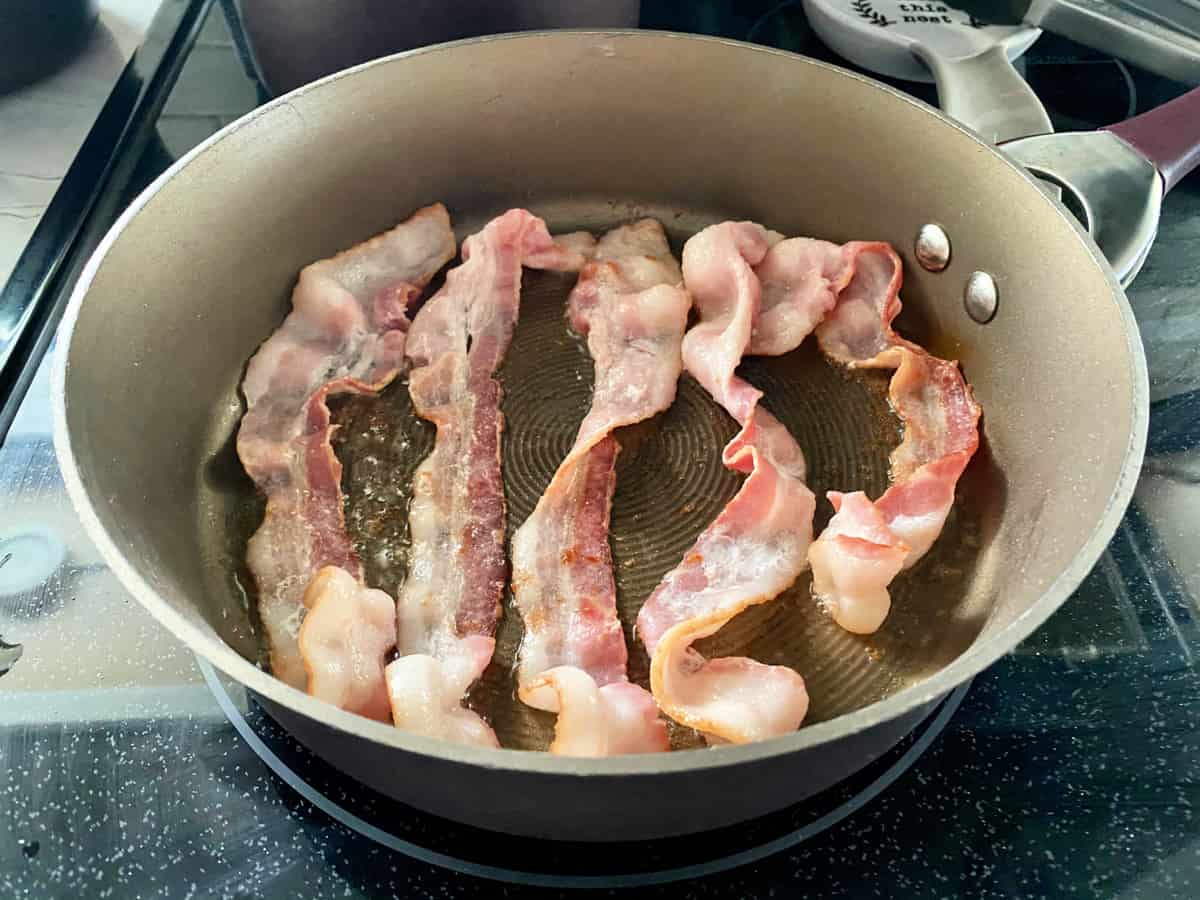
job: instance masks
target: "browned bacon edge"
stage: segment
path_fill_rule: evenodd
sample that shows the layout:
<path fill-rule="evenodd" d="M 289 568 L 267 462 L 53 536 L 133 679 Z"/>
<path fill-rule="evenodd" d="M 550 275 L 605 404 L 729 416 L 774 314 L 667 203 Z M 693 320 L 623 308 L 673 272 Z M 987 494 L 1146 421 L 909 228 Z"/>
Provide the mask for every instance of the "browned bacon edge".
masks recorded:
<path fill-rule="evenodd" d="M 292 311 L 249 361 L 243 387 L 248 407 L 238 432 L 237 450 L 245 468 L 267 500 L 263 523 L 248 544 L 247 561 L 257 588 L 260 617 L 267 635 L 272 671 L 287 683 L 303 689 L 309 680 L 297 641 L 305 612 L 305 590 L 313 576 L 325 566 L 339 566 L 360 578 L 362 569 L 346 532 L 340 487 L 341 468 L 330 446 L 331 427 L 327 397 L 342 392 L 374 393 L 386 386 L 402 367 L 408 306 L 454 252 L 455 244 L 446 209 L 439 204 L 424 208 L 392 230 L 303 270 L 294 292 Z"/>
<path fill-rule="evenodd" d="M 819 343 L 828 357 L 850 368 L 893 368 L 889 391 L 890 403 L 904 425 L 904 439 L 891 455 L 892 483 L 879 500 L 871 501 L 861 492 L 828 492 L 836 514 L 810 550 L 814 594 L 839 625 L 855 633 L 872 633 L 882 625 L 891 607 L 888 585 L 901 570 L 915 564 L 938 538 L 954 501 L 956 483 L 978 446 L 980 409 L 956 362 L 941 359 L 896 334 L 891 325 L 901 308 L 902 263 L 893 248 L 886 243 L 851 242 L 843 248 L 855 274 L 840 295 L 837 306 L 817 329 Z"/>

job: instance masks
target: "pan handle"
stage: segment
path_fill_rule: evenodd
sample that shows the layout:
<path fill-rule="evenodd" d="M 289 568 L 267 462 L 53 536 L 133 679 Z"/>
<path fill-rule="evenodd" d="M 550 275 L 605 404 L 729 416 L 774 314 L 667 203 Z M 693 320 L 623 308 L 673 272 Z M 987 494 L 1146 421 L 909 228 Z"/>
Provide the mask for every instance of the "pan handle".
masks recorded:
<path fill-rule="evenodd" d="M 1195 88 L 1182 96 L 1135 117 L 1103 129 L 1118 136 L 1154 164 L 1161 174 L 1164 182 L 1164 192 L 1170 190 L 1185 176 L 1200 164 L 1200 88 Z"/>
<path fill-rule="evenodd" d="M 939 105 L 946 114 L 973 129 L 992 144 L 1032 135 L 1053 132 L 1048 115 L 1034 92 L 1013 66 L 1003 44 L 994 44 L 975 55 L 957 58 L 935 52 L 923 44 L 914 46 L 914 53 L 932 70 L 937 86 Z"/>

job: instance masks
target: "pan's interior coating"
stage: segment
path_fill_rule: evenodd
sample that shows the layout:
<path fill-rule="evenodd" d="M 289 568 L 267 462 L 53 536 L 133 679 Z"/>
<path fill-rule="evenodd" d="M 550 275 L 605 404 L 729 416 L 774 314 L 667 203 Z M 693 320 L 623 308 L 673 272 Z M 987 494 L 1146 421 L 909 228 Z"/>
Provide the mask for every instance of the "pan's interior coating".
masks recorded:
<path fill-rule="evenodd" d="M 805 677 L 812 702 L 806 722 L 822 721 L 861 708 L 937 671 L 969 646 L 983 626 L 985 611 L 964 606 L 981 542 L 989 464 L 982 450 L 960 482 L 957 502 L 942 535 L 929 554 L 892 584 L 893 610 L 881 631 L 862 637 L 844 632 L 816 608 L 807 573 L 775 601 L 746 611 L 697 647 L 710 656 L 737 654 L 793 667 Z M 736 431 L 735 422 L 685 373 L 673 407 L 653 419 L 616 432 L 621 445 L 610 535 L 622 622 L 626 631 L 631 679 L 648 687 L 648 658 L 632 630 L 640 604 L 736 491 L 743 478 L 721 466 L 721 449 Z M 525 270 L 519 326 L 499 376 L 504 388 L 503 467 L 510 536 L 528 515 L 571 445 L 590 400 L 594 371 L 584 343 L 569 332 L 563 311 L 574 277 Z M 885 399 L 890 372 L 848 372 L 826 361 L 812 338 L 782 358 L 747 358 L 738 371 L 765 393 L 764 404 L 788 426 L 806 452 L 809 485 L 818 496 L 817 534 L 832 514 L 825 491 L 862 489 L 875 498 L 887 487 L 889 451 L 900 441 L 900 425 Z M 407 547 L 407 508 L 413 471 L 433 446 L 433 427 L 414 415 L 404 377 L 376 397 L 348 396 L 332 400 L 335 451 L 342 462 L 348 529 L 364 562 L 367 582 L 394 595 L 404 578 Z M 522 633 L 520 618 L 507 595 L 494 660 L 468 701 L 491 721 L 504 747 L 544 750 L 552 737 L 553 717 L 517 702 L 513 666 Z M 234 455 L 232 437 L 237 417 L 225 414 L 221 445 L 210 466 L 223 473 L 224 557 L 243 566 L 246 541 L 261 520 L 262 504 Z M 938 352 L 938 341 L 910 311 L 900 319 L 901 330 Z M 258 635 L 242 634 L 235 645 L 246 656 L 266 659 Z M 671 738 L 675 749 L 703 745 L 691 729 L 674 727 Z M 600 232 L 621 220 L 600 224 L 591 220 L 556 225 L 561 232 L 579 225 Z M 252 606 L 252 582 L 243 569 L 225 585 L 246 588 Z M 687 232 L 671 222 L 676 252 Z M 230 400 L 223 408 L 233 414 L 241 404 Z"/>

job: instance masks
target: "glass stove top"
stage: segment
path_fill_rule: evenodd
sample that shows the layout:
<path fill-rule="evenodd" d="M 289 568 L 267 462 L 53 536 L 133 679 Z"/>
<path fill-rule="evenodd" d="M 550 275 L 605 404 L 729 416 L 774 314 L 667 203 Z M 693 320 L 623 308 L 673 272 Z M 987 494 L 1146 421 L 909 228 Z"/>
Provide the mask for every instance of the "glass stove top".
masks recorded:
<path fill-rule="evenodd" d="M 83 535 L 66 499 L 51 445 L 44 363 L 0 452 L 0 636 L 0 670 L 20 654 L 0 683 L 0 897 L 480 897 L 573 894 L 570 875 L 587 877 L 578 887 L 623 886 L 642 895 L 670 897 L 908 896 L 1169 898 L 1200 897 L 1200 673 L 1197 669 L 1200 582 L 1200 180 L 1191 177 L 1166 198 L 1158 241 L 1129 295 L 1146 343 L 1153 403 L 1146 465 L 1133 503 L 1108 551 L 1078 591 L 1034 637 L 979 678 L 873 770 L 783 818 L 670 846 L 642 848 L 645 865 L 601 863 L 601 856 L 638 848 L 563 850 L 549 864 L 533 842 L 498 840 L 395 806 L 378 808 L 294 746 L 236 687 L 211 691 L 203 668 L 126 595 Z M 131 166 L 125 200 L 183 151 L 264 97 L 239 60 L 220 6 L 213 5 L 142 155 Z M 1060 130 L 1106 125 L 1184 92 L 1177 86 L 1047 34 L 1027 54 L 1025 72 Z M 811 34 L 797 4 L 644 0 L 642 25 L 746 38 L 837 61 Z M 187 111 L 188 97 L 214 78 L 235 86 L 222 95 L 243 106 L 209 115 Z M 495 884 L 502 871 L 541 874 L 540 887 Z M 932 103 L 933 86 L 891 82 Z M 671 886 L 643 884 L 663 878 L 629 876 L 655 871 L 683 880 Z M 722 873 L 704 863 L 727 858 L 745 863 Z"/>

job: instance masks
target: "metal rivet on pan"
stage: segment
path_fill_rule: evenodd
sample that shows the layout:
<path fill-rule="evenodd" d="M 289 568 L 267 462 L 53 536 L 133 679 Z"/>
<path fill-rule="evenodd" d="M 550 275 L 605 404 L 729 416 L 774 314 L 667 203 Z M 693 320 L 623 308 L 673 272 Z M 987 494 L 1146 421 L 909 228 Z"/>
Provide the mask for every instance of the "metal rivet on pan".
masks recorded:
<path fill-rule="evenodd" d="M 924 225 L 920 228 L 916 238 L 914 248 L 916 259 L 923 268 L 932 272 L 939 272 L 945 269 L 949 263 L 951 254 L 951 246 L 949 238 L 944 229 L 937 225 L 931 223 Z"/>
<path fill-rule="evenodd" d="M 968 277 L 964 292 L 964 307 L 969 316 L 979 324 L 985 324 L 993 318 L 997 310 L 998 300 L 998 291 L 995 281 L 991 275 L 982 271 L 975 271 Z"/>

